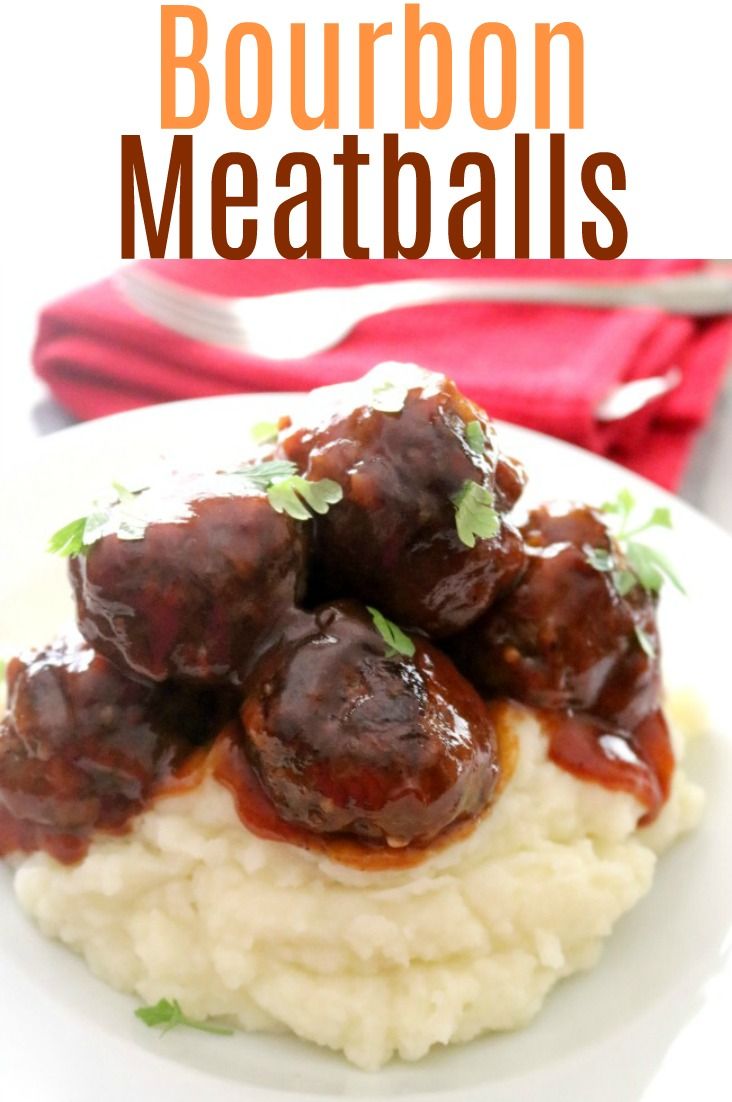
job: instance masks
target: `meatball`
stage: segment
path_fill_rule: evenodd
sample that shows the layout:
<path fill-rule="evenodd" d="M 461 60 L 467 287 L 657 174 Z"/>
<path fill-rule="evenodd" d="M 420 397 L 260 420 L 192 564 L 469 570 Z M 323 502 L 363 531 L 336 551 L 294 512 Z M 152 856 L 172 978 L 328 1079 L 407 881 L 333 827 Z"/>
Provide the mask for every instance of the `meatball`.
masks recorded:
<path fill-rule="evenodd" d="M 659 643 L 656 621 L 656 598 L 637 584 L 622 596 L 612 572 L 592 565 L 593 552 L 601 552 L 600 562 L 624 568 L 623 557 L 600 515 L 588 506 L 562 508 L 542 507 L 532 512 L 522 530 L 528 554 L 528 566 L 519 584 L 463 635 L 451 641 L 451 653 L 458 664 L 482 691 L 500 696 L 506 695 L 533 706 L 591 713 L 629 731 L 658 706 L 660 688 Z"/>
<path fill-rule="evenodd" d="M 82 857 L 91 833 L 97 829 L 121 829 L 143 806 L 156 785 L 180 765 L 194 746 L 212 737 L 231 705 L 225 698 L 131 680 L 80 639 L 61 640 L 46 649 L 11 661 L 8 667 L 8 713 L 0 727 L 0 850 L 46 848 L 65 861 Z"/>
<path fill-rule="evenodd" d="M 288 516 L 275 513 L 263 492 L 246 489 L 239 478 L 236 493 L 172 482 L 161 495 L 142 494 L 133 509 L 150 518 L 139 539 L 110 532 L 69 562 L 79 627 L 87 641 L 123 670 L 157 681 L 173 677 L 200 683 L 236 682 L 242 670 L 255 658 L 304 590 L 307 552 L 307 529 Z"/>
<path fill-rule="evenodd" d="M 352 388 L 333 387 L 340 400 L 332 416 L 314 427 L 290 429 L 280 440 L 276 454 L 295 462 L 308 479 L 332 478 L 343 487 L 343 500 L 315 523 L 314 599 L 354 597 L 377 606 L 392 619 L 435 637 L 448 636 L 470 625 L 518 578 L 525 562 L 519 533 L 502 518 L 523 491 L 523 470 L 497 452 L 490 423 L 483 411 L 460 394 L 453 382 L 432 373 L 407 371 L 405 387 L 392 386 L 397 398 L 382 408 L 389 385 L 367 376 Z M 497 514 L 497 530 L 491 538 L 477 538 L 472 548 L 460 539 L 456 526 L 456 498 L 468 483 L 474 483 L 491 497 Z"/>
<path fill-rule="evenodd" d="M 353 601 L 327 605 L 304 617 L 255 669 L 241 711 L 245 750 L 255 771 L 282 819 L 321 834 L 343 833 L 395 847 L 428 842 L 457 821 L 478 815 L 488 804 L 497 782 L 498 765 L 495 733 L 482 700 L 444 655 L 424 639 L 414 637 L 414 656 L 391 655 L 367 611 Z"/>

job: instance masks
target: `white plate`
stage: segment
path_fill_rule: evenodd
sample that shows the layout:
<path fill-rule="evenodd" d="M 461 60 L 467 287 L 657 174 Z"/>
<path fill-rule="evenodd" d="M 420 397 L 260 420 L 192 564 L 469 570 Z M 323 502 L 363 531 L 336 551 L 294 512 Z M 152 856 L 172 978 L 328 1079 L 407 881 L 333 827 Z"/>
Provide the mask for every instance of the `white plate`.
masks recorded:
<path fill-rule="evenodd" d="M 705 518 L 637 477 L 590 454 L 526 430 L 502 426 L 502 445 L 525 462 L 531 478 L 527 501 L 566 496 L 599 503 L 628 485 L 644 508 L 663 503 L 672 505 L 676 528 L 666 541 L 690 593 L 687 601 L 670 592 L 662 598 L 667 680 L 700 688 L 709 706 L 714 734 L 695 751 L 688 768 L 708 789 L 708 806 L 701 828 L 663 858 L 652 893 L 620 923 L 596 970 L 560 984 L 529 1029 L 439 1051 L 417 1065 L 395 1064 L 373 1076 L 354 1070 L 339 1057 L 288 1038 L 253 1035 L 222 1039 L 181 1030 L 162 1038 L 133 1018 L 134 1002 L 96 981 L 74 955 L 41 937 L 16 907 L 7 869 L 0 876 L 0 1098 L 36 1102 L 155 1102 L 164 1097 L 180 1102 L 326 1099 L 332 1097 L 450 1100 L 487 1099 L 493 1102 L 655 1102 L 694 1098 L 717 1102 L 732 1098 L 728 1029 L 732 1019 L 732 968 L 724 956 L 732 914 L 732 834 L 729 811 L 732 794 L 732 755 L 727 700 L 732 673 L 730 650 L 732 542 Z M 125 482 L 162 453 L 224 461 L 248 449 L 248 426 L 294 407 L 296 397 L 259 395 L 173 404 L 93 422 L 46 439 L 5 474 L 0 492 L 0 653 L 15 644 L 43 643 L 71 614 L 63 563 L 43 551 L 49 533 L 84 510 L 94 493 L 116 478 Z"/>

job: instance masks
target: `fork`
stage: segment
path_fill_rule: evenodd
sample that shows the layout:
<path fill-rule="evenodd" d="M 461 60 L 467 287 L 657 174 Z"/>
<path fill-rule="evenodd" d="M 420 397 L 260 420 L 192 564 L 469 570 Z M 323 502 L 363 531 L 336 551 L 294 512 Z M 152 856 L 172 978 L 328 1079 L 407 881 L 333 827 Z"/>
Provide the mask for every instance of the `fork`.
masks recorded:
<path fill-rule="evenodd" d="M 643 281 L 600 280 L 591 282 L 547 279 L 417 279 L 343 287 L 318 287 L 250 297 L 233 298 L 189 289 L 136 264 L 123 268 L 116 277 L 120 292 L 139 312 L 165 326 L 195 339 L 273 360 L 300 359 L 337 346 L 360 321 L 372 316 L 405 307 L 456 301 L 550 304 L 610 309 L 619 307 L 646 308 L 697 316 L 711 316 L 732 312 L 732 277 L 710 273 L 655 278 Z"/>

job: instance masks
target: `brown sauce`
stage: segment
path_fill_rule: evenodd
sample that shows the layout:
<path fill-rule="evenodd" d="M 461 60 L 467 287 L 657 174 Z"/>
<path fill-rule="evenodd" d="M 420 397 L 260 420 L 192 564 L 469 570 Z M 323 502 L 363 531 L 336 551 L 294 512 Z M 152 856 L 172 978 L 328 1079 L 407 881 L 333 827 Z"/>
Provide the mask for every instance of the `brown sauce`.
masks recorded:
<path fill-rule="evenodd" d="M 667 722 L 662 711 L 658 709 L 649 715 L 631 732 L 614 729 L 607 723 L 595 717 L 561 712 L 540 712 L 545 731 L 549 738 L 549 757 L 557 765 L 583 780 L 600 784 L 604 787 L 630 793 L 647 809 L 638 825 L 648 825 L 656 818 L 668 797 L 675 763 Z"/>
<path fill-rule="evenodd" d="M 660 703 L 660 649 L 656 621 L 657 596 L 636 580 L 600 513 L 586 506 L 536 508 L 519 533 L 506 517 L 524 486 L 523 472 L 497 452 L 488 420 L 446 380 L 435 387 L 410 391 L 400 412 L 364 406 L 281 439 L 277 450 L 310 478 L 338 481 L 344 496 L 336 506 L 305 525 L 272 509 L 264 491 L 191 499 L 182 519 L 149 521 L 144 539 L 122 539 L 110 532 L 70 563 L 83 639 L 66 639 L 8 664 L 9 713 L 0 722 L 0 856 L 43 849 L 64 864 L 81 860 L 96 834 L 122 835 L 155 800 L 192 790 L 210 773 L 231 791 L 242 823 L 256 835 L 313 850 L 360 869 L 407 868 L 472 831 L 513 774 L 518 749 L 511 727 L 513 700 L 540 716 L 552 762 L 581 779 L 635 795 L 645 809 L 641 824 L 652 822 L 668 796 L 675 760 Z M 497 531 L 470 544 L 458 536 L 455 503 L 472 482 L 491 496 Z M 366 603 L 411 633 L 413 649 L 389 652 Z"/>
<path fill-rule="evenodd" d="M 211 749 L 207 766 L 214 778 L 232 792 L 239 817 L 246 828 L 259 837 L 272 841 L 282 842 L 322 854 L 335 861 L 362 870 L 378 870 L 410 868 L 420 864 L 432 853 L 468 836 L 489 811 L 498 796 L 514 772 L 518 751 L 515 736 L 507 723 L 500 720 L 502 702 L 497 702 L 489 709 L 496 718 L 499 767 L 499 780 L 490 804 L 479 813 L 467 816 L 455 822 L 427 844 L 412 844 L 394 847 L 342 834 L 320 834 L 284 820 L 264 790 L 241 745 L 237 724 L 232 724 L 221 732 Z"/>
<path fill-rule="evenodd" d="M 343 488 L 343 500 L 315 523 L 308 598 L 314 605 L 330 599 L 355 598 L 374 606 L 402 626 L 419 630 L 434 639 L 448 636 L 472 623 L 519 574 L 524 564 L 524 545 L 512 525 L 503 518 L 493 538 L 479 539 L 470 548 L 457 537 L 453 499 L 469 481 L 490 493 L 500 518 L 512 508 L 524 488 L 525 476 L 519 465 L 499 454 L 487 415 L 458 392 L 453 382 L 435 377 L 435 386 L 410 390 L 399 416 L 365 405 L 333 411 L 317 427 L 297 428 L 279 440 L 277 454 L 295 463 L 309 479 L 331 478 Z M 478 426 L 482 447 L 472 448 L 466 440 L 466 425 Z"/>
<path fill-rule="evenodd" d="M 162 791 L 171 793 L 189 789 L 199 782 L 206 748 L 233 710 L 229 692 L 201 692 L 180 686 L 155 686 L 131 680 L 79 640 L 60 640 L 43 651 L 12 660 L 8 667 L 9 710 L 0 724 L 0 856 L 43 849 L 65 865 L 81 860 L 96 833 L 119 835 L 128 832 L 135 817 L 145 810 Z"/>
<path fill-rule="evenodd" d="M 416 634 L 411 640 L 413 653 L 392 655 L 366 609 L 354 601 L 339 601 L 302 615 L 257 667 L 247 685 L 240 713 L 243 746 L 265 790 L 285 820 L 315 833 L 346 836 L 393 847 L 429 842 L 452 824 L 479 813 L 490 803 L 499 772 L 493 728 L 479 693 L 432 643 Z"/>
<path fill-rule="evenodd" d="M 603 517 L 588 506 L 535 508 L 521 530 L 527 550 L 527 566 L 519 582 L 476 625 L 448 641 L 448 651 L 464 674 L 489 698 L 509 698 L 537 712 L 549 739 L 549 757 L 556 764 L 579 778 L 633 794 L 647 808 L 640 825 L 653 821 L 668 796 L 674 761 L 669 732 L 661 708 L 660 642 L 656 622 L 657 596 L 636 583 L 621 593 L 610 569 L 599 569 L 591 562 L 593 555 L 606 556 L 619 571 L 628 567 L 622 552 L 612 538 Z"/>
<path fill-rule="evenodd" d="M 0 806 L 0 858 L 19 853 L 28 854 L 43 850 L 60 863 L 68 865 L 74 864 L 82 860 L 88 852 L 89 839 L 77 834 L 63 834 L 51 829 L 46 829 L 35 823 L 17 818 L 6 808 Z"/>

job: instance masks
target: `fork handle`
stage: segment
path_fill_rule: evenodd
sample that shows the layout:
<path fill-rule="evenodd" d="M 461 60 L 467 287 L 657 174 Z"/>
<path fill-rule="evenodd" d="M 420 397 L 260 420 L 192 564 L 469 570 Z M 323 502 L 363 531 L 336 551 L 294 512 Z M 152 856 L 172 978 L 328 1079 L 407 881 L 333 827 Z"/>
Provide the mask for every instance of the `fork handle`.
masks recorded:
<path fill-rule="evenodd" d="M 356 313 L 362 304 L 364 317 L 401 307 L 448 301 L 471 301 L 504 302 L 613 308 L 626 306 L 652 308 L 672 313 L 708 316 L 729 313 L 732 309 L 732 279 L 726 276 L 704 273 L 699 275 L 675 276 L 638 281 L 600 280 L 589 282 L 573 280 L 531 279 L 427 279 L 398 281 L 379 284 L 368 284 L 342 289 L 342 304 L 350 298 Z"/>

